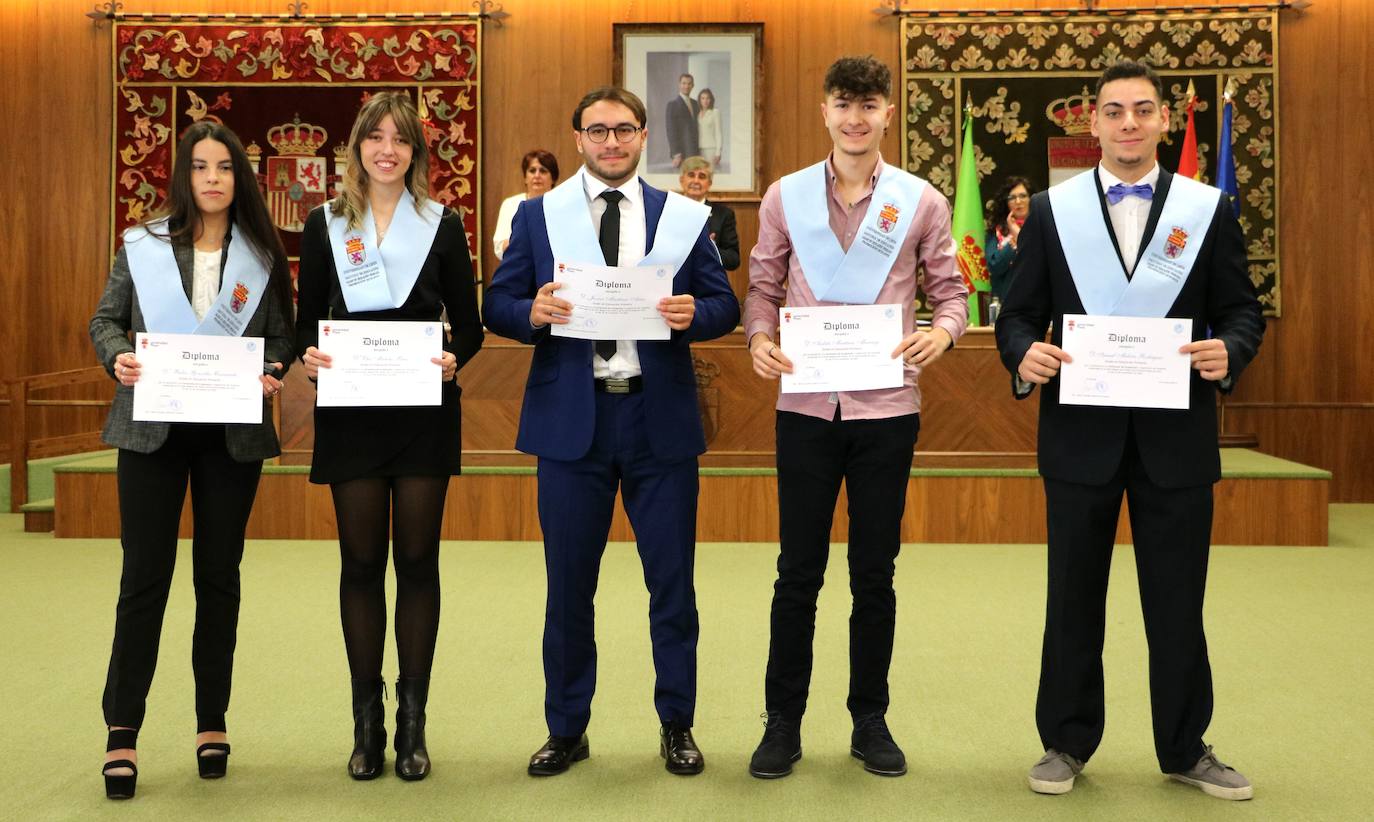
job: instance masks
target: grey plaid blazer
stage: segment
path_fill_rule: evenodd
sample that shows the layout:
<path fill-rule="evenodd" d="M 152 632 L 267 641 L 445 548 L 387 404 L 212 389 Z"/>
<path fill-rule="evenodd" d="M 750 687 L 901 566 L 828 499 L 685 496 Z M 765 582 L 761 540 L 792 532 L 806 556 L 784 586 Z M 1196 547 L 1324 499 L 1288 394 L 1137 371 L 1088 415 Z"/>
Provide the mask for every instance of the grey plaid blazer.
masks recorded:
<path fill-rule="evenodd" d="M 89 334 L 100 362 L 113 379 L 115 358 L 121 353 L 133 351 L 132 333 L 147 330 L 140 308 L 125 251 L 121 246 L 104 292 L 89 325 Z M 169 423 L 132 421 L 133 389 L 117 383 L 115 396 L 102 433 L 102 440 L 111 446 L 149 454 L 162 446 L 168 435 Z M 244 336 L 264 336 L 264 362 L 281 362 L 284 370 L 289 367 L 294 353 L 293 318 L 282 313 L 277 302 L 265 294 L 245 329 Z M 240 463 L 278 456 L 280 448 L 271 413 L 271 400 L 264 398 L 262 424 L 226 424 L 226 447 L 231 457 Z M 195 257 L 191 245 L 177 244 L 174 251 L 183 287 L 190 298 Z M 222 270 L 232 237 L 227 236 L 220 262 Z"/>

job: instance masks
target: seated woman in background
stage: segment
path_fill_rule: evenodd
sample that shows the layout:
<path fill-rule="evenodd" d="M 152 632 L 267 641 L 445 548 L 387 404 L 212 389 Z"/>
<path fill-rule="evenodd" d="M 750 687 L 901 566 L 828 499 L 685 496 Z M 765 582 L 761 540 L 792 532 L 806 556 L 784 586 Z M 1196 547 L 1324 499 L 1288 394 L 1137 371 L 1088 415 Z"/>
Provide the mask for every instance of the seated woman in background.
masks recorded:
<path fill-rule="evenodd" d="M 998 300 L 1005 300 L 1010 283 L 1010 267 L 1016 252 L 1019 231 L 1028 214 L 1030 199 L 1033 192 L 1029 179 L 1021 176 L 1009 176 L 994 199 L 991 212 L 987 221 L 988 234 L 985 243 L 985 251 L 991 282 L 991 291 Z"/>
<path fill-rule="evenodd" d="M 549 191 L 558 182 L 560 175 L 557 159 L 552 153 L 541 149 L 534 149 L 525 154 L 521 162 L 525 191 L 506 198 L 501 204 L 498 214 L 493 238 L 494 252 L 498 259 L 502 258 L 510 239 L 512 221 L 519 204 L 524 200 L 540 196 Z"/>
<path fill-rule="evenodd" d="M 117 476 L 123 558 L 112 651 L 103 698 L 104 718 L 109 730 L 104 775 L 108 798 L 133 798 L 137 780 L 136 744 L 157 659 L 160 634 L 177 552 L 178 527 L 189 479 L 193 520 L 192 555 L 196 607 L 192 659 L 197 719 L 196 756 L 201 778 L 224 777 L 228 758 L 225 716 L 229 703 L 240 595 L 239 566 L 244 549 L 245 529 L 258 487 L 263 460 L 281 453 L 270 406 L 293 352 L 291 333 L 292 291 L 286 255 L 240 140 L 222 124 L 204 120 L 189 127 L 178 145 L 166 204 L 145 222 L 128 230 L 89 328 L 96 355 L 118 384 L 102 438 L 118 450 Z M 134 386 L 142 373 L 130 332 L 263 337 L 262 416 L 260 423 L 222 424 L 134 421 Z"/>

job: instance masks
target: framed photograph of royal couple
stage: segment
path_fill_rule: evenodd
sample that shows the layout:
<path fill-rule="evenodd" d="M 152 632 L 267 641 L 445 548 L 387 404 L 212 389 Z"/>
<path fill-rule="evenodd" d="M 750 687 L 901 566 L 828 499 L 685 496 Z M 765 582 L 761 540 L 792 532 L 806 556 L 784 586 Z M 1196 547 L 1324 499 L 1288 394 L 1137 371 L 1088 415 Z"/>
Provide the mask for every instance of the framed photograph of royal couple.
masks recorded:
<path fill-rule="evenodd" d="M 680 24 L 641 24 L 619 23 L 613 26 L 615 82 L 640 96 L 647 109 L 648 140 L 638 171 L 650 184 L 670 190 L 679 189 L 680 164 L 689 157 L 700 156 L 712 164 L 711 200 L 754 200 L 762 195 L 762 23 Z"/>

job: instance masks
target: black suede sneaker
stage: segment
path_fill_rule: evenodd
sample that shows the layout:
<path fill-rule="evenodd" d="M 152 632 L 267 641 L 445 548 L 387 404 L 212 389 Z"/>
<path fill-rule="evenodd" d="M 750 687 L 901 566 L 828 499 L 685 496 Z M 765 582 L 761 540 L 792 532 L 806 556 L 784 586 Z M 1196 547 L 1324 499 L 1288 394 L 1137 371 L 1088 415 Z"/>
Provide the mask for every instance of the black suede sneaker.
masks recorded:
<path fill-rule="evenodd" d="M 875 713 L 856 717 L 851 742 L 851 754 L 864 762 L 865 771 L 882 776 L 901 776 L 907 772 L 906 761 L 903 752 L 895 742 L 886 724 L 884 714 Z"/>
<path fill-rule="evenodd" d="M 790 720 L 783 717 L 780 712 L 767 712 L 761 716 L 765 721 L 765 730 L 762 739 L 751 758 L 748 771 L 752 776 L 762 779 L 774 779 L 788 776 L 792 771 L 792 765 L 801 758 L 800 720 Z"/>

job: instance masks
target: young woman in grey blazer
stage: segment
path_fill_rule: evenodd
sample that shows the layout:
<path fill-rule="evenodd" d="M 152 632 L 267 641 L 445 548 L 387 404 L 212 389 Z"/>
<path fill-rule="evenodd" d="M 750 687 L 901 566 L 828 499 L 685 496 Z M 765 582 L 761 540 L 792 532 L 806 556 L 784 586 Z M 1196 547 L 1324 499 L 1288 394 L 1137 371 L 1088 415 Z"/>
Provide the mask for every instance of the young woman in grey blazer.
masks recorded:
<path fill-rule="evenodd" d="M 163 209 L 127 232 L 89 329 L 98 358 L 118 384 L 102 440 L 119 449 L 117 467 L 123 560 L 112 650 L 103 700 L 104 718 L 109 729 L 104 776 L 109 798 L 132 798 L 137 783 L 136 743 L 157 658 L 161 626 L 176 558 L 178 525 L 189 481 L 193 519 L 192 557 L 197 605 L 192 655 L 197 715 L 196 758 L 201 778 L 225 776 L 229 749 L 225 732 L 239 604 L 239 569 L 247 521 L 257 489 L 263 460 L 280 453 L 270 407 L 293 351 L 291 281 L 285 253 L 240 140 L 220 123 L 202 121 L 189 127 L 179 144 Z M 262 422 L 255 424 L 207 424 L 133 420 L 134 387 L 141 369 L 132 339 L 142 331 L 206 333 L 263 338 Z"/>

